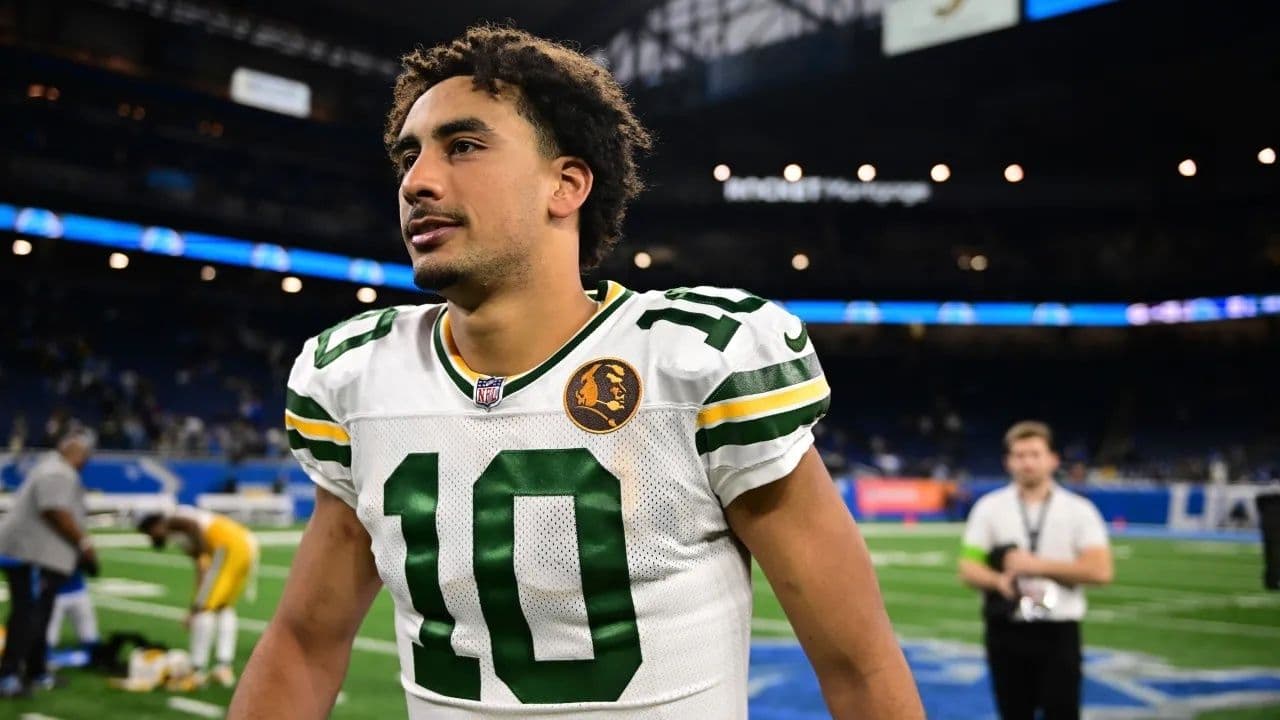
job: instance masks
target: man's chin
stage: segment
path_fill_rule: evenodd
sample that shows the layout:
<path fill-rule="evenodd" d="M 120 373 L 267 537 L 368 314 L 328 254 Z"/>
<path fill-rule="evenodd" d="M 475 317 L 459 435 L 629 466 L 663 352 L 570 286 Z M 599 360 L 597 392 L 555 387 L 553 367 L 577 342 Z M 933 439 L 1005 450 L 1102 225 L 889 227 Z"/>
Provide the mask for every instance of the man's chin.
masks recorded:
<path fill-rule="evenodd" d="M 415 267 L 414 272 L 414 283 L 419 289 L 429 292 L 438 292 L 449 288 L 461 281 L 461 273 L 451 268 L 429 267 Z"/>

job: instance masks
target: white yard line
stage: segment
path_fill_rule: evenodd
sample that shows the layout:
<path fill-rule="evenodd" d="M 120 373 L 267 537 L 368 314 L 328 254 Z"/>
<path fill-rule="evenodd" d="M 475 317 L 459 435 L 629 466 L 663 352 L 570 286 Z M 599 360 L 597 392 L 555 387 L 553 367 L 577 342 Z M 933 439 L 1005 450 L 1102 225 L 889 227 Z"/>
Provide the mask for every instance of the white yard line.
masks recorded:
<path fill-rule="evenodd" d="M 225 714 L 225 708 L 215 704 L 182 697 L 169 697 L 166 704 L 171 709 L 204 718 L 222 718 Z"/>
<path fill-rule="evenodd" d="M 1100 670 L 1090 671 L 1086 669 L 1084 673 L 1089 679 L 1109 687 L 1120 693 L 1139 698 L 1150 705 L 1159 706 L 1169 702 L 1169 696 L 1156 689 L 1148 687 L 1134 680 L 1115 676 Z"/>
<path fill-rule="evenodd" d="M 99 607 L 121 612 L 148 617 L 178 621 L 184 620 L 188 612 L 184 609 L 161 604 L 132 600 L 105 595 L 94 594 L 94 603 Z M 398 655 L 396 642 L 359 636 L 355 639 L 354 648 L 385 655 Z M 259 635 L 266 629 L 268 622 L 256 619 L 240 617 L 238 621 L 239 632 L 252 635 Z"/>
<path fill-rule="evenodd" d="M 769 631 L 776 632 L 783 632 L 789 634 L 794 634 L 793 630 L 789 622 L 783 619 L 759 618 L 753 618 L 751 622 L 753 630 Z"/>
<path fill-rule="evenodd" d="M 97 606 L 119 612 L 154 618 L 181 621 L 187 616 L 185 609 L 160 604 L 95 594 L 94 601 Z M 374 653 L 395 656 L 399 654 L 396 642 L 359 636 L 354 641 L 354 648 Z M 753 629 L 765 630 L 793 634 L 790 624 L 785 620 L 762 618 L 753 618 L 752 623 Z M 241 617 L 238 623 L 239 632 L 258 636 L 266 629 L 267 623 L 261 620 Z"/>
<path fill-rule="evenodd" d="M 1199 598 L 1174 598 L 1167 600 L 1151 600 L 1123 605 L 1115 610 L 1124 613 L 1160 612 L 1234 608 L 1280 608 L 1280 597 L 1272 596 L 1261 593 L 1250 593 L 1248 594 L 1222 595 Z"/>
<path fill-rule="evenodd" d="M 1090 590 L 1091 597 L 1105 597 L 1113 595 L 1123 595 L 1146 598 L 1156 595 L 1187 597 L 1222 597 L 1219 593 L 1170 588 L 1126 582 L 1122 578 L 1103 588 Z M 881 587 L 892 587 L 895 581 L 889 576 L 896 572 L 904 573 L 898 577 L 911 584 L 962 587 L 960 581 L 952 575 L 939 575 L 936 568 L 905 566 L 876 567 L 877 574 L 881 576 Z"/>
<path fill-rule="evenodd" d="M 278 547 L 297 546 L 302 538 L 303 531 L 299 530 L 288 530 L 286 531 L 254 531 L 254 536 L 258 541 L 259 545 L 265 547 Z"/>
<path fill-rule="evenodd" d="M 95 545 L 100 548 L 146 548 L 151 546 L 151 540 L 140 533 L 95 533 L 91 534 Z M 288 530 L 286 531 L 257 531 L 252 533 L 261 547 L 288 547 L 297 546 L 302 536 L 302 530 Z"/>
<path fill-rule="evenodd" d="M 898 604 L 909 605 L 915 605 L 925 607 L 950 607 L 959 610 L 970 610 L 976 612 L 980 605 L 980 601 L 975 594 L 974 598 L 933 595 L 920 593 L 889 591 L 882 591 L 884 601 Z"/>
<path fill-rule="evenodd" d="M 113 562 L 120 562 L 128 564 L 159 566 L 181 568 L 193 568 L 193 562 L 190 558 L 171 554 L 143 551 L 113 549 L 103 553 L 104 563 L 109 566 Z M 258 569 L 259 577 L 277 578 L 282 579 L 288 577 L 289 567 L 279 565 L 259 564 Z"/>
<path fill-rule="evenodd" d="M 923 538 L 944 537 L 954 537 L 959 541 L 964 527 L 964 523 L 924 523 L 913 525 L 890 522 L 859 522 L 858 527 L 863 537 L 919 537 Z"/>
<path fill-rule="evenodd" d="M 1168 617 L 1160 612 L 1179 609 L 1172 605 L 1157 606 L 1154 602 L 1138 612 L 1130 612 L 1123 606 L 1103 609 L 1087 614 L 1084 621 L 1148 627 L 1160 629 L 1177 629 L 1200 633 L 1244 637 L 1280 638 L 1280 627 L 1267 626 L 1258 624 Z M 885 601 L 892 603 L 942 609 L 968 609 L 977 612 L 978 600 L 889 591 L 884 593 Z"/>
<path fill-rule="evenodd" d="M 1266 626 L 1257 624 L 1178 618 L 1163 616 L 1147 616 L 1132 614 L 1122 611 L 1116 611 L 1113 616 L 1105 616 L 1096 618 L 1086 615 L 1085 622 L 1092 620 L 1119 625 L 1136 625 L 1161 629 L 1173 629 L 1199 633 L 1245 637 L 1280 639 L 1280 627 Z"/>

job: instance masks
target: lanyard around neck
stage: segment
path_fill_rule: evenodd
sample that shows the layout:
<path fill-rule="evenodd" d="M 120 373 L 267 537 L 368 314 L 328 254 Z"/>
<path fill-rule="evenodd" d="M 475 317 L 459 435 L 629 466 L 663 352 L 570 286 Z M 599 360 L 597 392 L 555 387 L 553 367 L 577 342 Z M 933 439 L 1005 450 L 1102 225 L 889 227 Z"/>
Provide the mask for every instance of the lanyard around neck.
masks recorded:
<path fill-rule="evenodd" d="M 1019 496 L 1018 503 L 1021 517 L 1029 539 L 1029 551 L 1036 554 L 1040 535 L 1043 530 L 1049 504 L 1052 497 L 1052 490 L 1043 499 L 1035 526 L 1031 524 L 1026 505 Z"/>

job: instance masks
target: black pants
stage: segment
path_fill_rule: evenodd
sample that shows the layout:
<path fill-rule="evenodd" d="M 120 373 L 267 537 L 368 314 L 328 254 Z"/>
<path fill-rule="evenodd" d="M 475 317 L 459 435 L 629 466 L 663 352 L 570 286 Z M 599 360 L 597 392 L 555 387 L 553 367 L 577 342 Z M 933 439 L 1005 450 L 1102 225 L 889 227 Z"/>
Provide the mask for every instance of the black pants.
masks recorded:
<path fill-rule="evenodd" d="M 46 631 L 57 591 L 69 576 L 30 564 L 20 564 L 4 568 L 10 594 L 10 610 L 6 625 L 6 642 L 0 664 L 0 676 L 19 675 L 28 681 L 46 672 L 47 638 Z"/>
<path fill-rule="evenodd" d="M 985 635 L 986 652 L 996 703 L 1002 720 L 1035 720 L 1037 708 L 1043 712 L 1042 720 L 1079 720 L 1082 666 L 1080 625 L 1076 622 L 1046 622 L 1018 623 L 1000 620 L 988 620 Z"/>

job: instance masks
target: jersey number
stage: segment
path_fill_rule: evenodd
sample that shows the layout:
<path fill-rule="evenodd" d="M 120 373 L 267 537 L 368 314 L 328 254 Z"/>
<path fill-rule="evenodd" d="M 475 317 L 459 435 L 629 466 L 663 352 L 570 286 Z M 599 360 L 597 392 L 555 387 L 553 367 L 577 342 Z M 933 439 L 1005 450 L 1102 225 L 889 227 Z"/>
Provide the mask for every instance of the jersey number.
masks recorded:
<path fill-rule="evenodd" d="M 473 506 L 473 563 L 483 615 L 490 634 L 495 672 L 522 703 L 562 703 L 618 700 L 643 661 L 626 557 L 620 481 L 584 449 L 503 451 L 499 453 L 475 482 Z M 480 700 L 480 660 L 454 653 L 450 640 L 456 621 L 445 605 L 439 578 L 439 540 L 436 520 L 439 496 L 439 454 L 417 453 L 408 455 L 385 482 L 384 514 L 400 517 L 407 549 L 405 571 L 413 606 L 423 617 L 417 644 L 413 646 L 415 682 L 443 696 Z M 531 628 L 520 606 L 515 569 L 515 499 L 519 496 L 573 496 L 582 584 L 594 654 L 591 660 L 536 660 Z"/>
<path fill-rule="evenodd" d="M 397 308 L 393 307 L 382 310 L 375 310 L 362 313 L 326 330 L 318 336 L 313 361 L 315 368 L 322 369 L 336 360 L 347 351 L 360 347 L 372 341 L 385 336 L 390 333 L 395 318 L 398 312 Z M 372 329 L 352 336 L 330 348 L 331 336 L 338 330 L 352 322 L 377 315 L 377 319 Z"/>
<path fill-rule="evenodd" d="M 650 329 L 656 322 L 665 321 L 697 329 L 705 334 L 705 343 L 723 352 L 742 324 L 730 315 L 713 315 L 705 312 L 689 311 L 677 308 L 662 308 L 646 311 L 636 322 L 641 329 Z M 730 313 L 753 313 L 768 303 L 764 299 L 751 295 L 741 300 L 733 300 L 717 296 L 696 293 L 687 289 L 674 289 L 666 292 L 664 296 L 671 300 L 682 300 L 712 306 Z"/>

